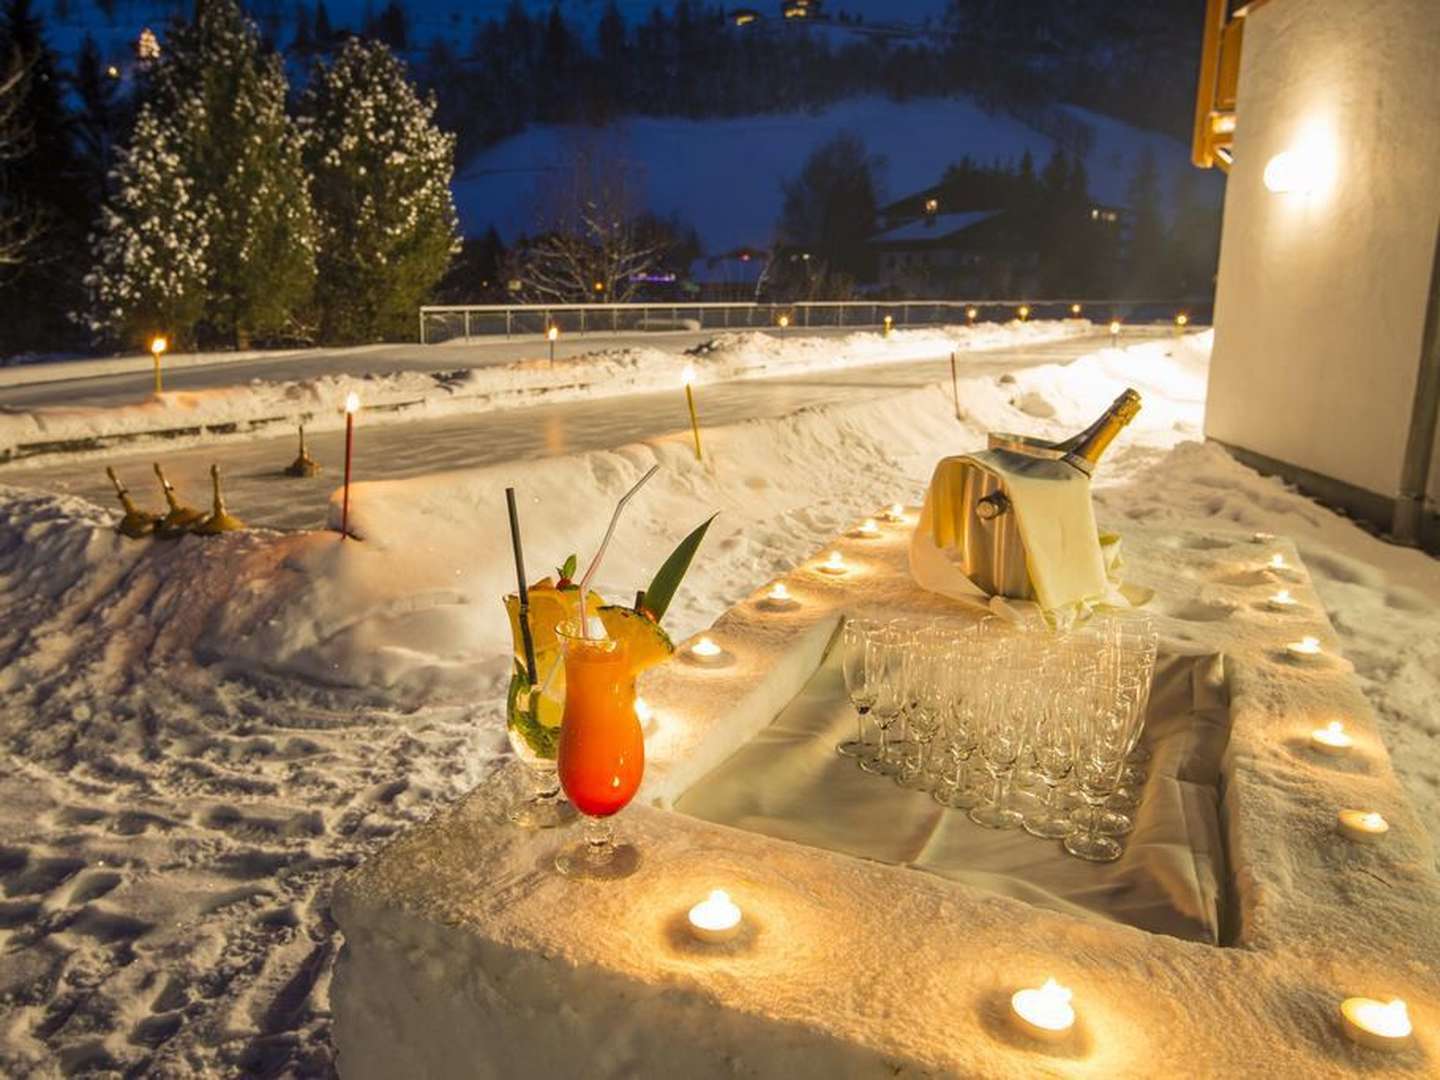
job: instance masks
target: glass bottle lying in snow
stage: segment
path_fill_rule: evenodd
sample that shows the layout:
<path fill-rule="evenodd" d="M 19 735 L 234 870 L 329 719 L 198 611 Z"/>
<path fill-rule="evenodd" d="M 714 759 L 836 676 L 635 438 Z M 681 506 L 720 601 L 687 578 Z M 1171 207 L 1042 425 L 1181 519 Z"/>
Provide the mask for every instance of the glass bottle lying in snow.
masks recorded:
<path fill-rule="evenodd" d="M 967 598 L 977 593 L 1036 602 L 1047 611 L 1101 599 L 1108 591 L 1106 569 L 1091 502 L 1090 477 L 1102 454 L 1141 408 L 1140 394 L 1128 388 L 1084 431 L 1059 443 L 1004 433 L 991 433 L 987 450 L 943 459 L 936 467 L 910 547 L 911 573 L 922 587 L 947 595 Z"/>

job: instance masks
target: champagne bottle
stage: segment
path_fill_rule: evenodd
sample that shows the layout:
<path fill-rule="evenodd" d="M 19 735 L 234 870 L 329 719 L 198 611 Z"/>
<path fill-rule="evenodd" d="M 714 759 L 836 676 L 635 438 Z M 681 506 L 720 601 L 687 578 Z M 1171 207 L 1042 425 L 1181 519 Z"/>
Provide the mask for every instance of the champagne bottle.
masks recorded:
<path fill-rule="evenodd" d="M 1088 475 L 1092 473 L 1094 468 L 1111 443 L 1141 409 L 1140 393 L 1128 387 L 1099 418 L 1083 431 L 1067 440 L 1054 444 L 1053 449 L 1063 454 L 1063 460 Z"/>

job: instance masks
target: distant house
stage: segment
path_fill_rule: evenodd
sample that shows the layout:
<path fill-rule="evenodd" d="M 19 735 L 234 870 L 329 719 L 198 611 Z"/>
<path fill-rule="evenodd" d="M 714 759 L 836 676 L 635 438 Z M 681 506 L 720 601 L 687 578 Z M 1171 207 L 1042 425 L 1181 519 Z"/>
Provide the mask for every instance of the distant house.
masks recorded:
<path fill-rule="evenodd" d="M 869 241 L 876 255 L 878 288 L 895 297 L 972 297 L 1024 295 L 1033 291 L 1040 257 L 1033 243 L 1028 242 L 1024 225 L 1013 211 L 991 209 L 947 213 L 931 212 L 881 231 Z"/>
<path fill-rule="evenodd" d="M 767 250 L 743 247 L 695 260 L 691 268 L 691 277 L 699 286 L 700 298 L 707 301 L 753 301 L 771 255 Z"/>

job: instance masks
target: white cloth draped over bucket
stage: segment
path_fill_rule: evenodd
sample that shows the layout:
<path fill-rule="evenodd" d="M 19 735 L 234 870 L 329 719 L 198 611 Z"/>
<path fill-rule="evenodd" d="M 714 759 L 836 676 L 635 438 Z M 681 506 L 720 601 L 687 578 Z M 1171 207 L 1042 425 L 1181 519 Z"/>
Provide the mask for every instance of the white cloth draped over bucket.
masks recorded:
<path fill-rule="evenodd" d="M 1111 534 L 1101 537 L 1095 521 L 1089 477 L 1063 461 L 997 449 L 944 458 L 936 465 L 911 542 L 909 555 L 912 578 L 923 588 L 961 601 L 985 604 L 988 596 L 964 573 L 961 537 L 971 509 L 961 501 L 966 471 L 977 468 L 1000 475 L 1025 549 L 1026 563 L 1038 606 L 1059 622 L 1100 604 L 1129 606 L 1111 576 L 1119 567 L 1119 538 Z"/>

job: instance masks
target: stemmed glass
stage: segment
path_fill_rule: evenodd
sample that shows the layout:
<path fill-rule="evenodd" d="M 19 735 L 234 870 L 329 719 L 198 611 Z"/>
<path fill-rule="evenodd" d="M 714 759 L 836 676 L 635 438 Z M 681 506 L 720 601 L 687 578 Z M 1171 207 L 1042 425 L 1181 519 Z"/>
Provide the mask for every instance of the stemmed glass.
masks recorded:
<path fill-rule="evenodd" d="M 948 657 L 950 641 L 944 630 L 930 629 L 914 633 L 904 658 L 905 680 L 911 703 L 907 716 L 912 752 L 904 758 L 904 764 L 895 781 L 902 787 L 910 789 L 925 789 L 930 781 L 927 771 L 931 743 L 942 725 L 946 704 L 946 661 Z"/>
<path fill-rule="evenodd" d="M 1023 826 L 1031 835 L 1046 839 L 1062 839 L 1076 828 L 1069 813 L 1057 806 L 1057 790 L 1073 771 L 1077 750 L 1077 726 L 1080 698 L 1066 682 L 1064 675 L 1068 673 L 1061 665 L 1058 670 L 1051 668 L 1061 677 L 1037 693 L 1030 737 L 1030 745 L 1035 771 L 1045 786 L 1038 812 L 1026 814 Z"/>
<path fill-rule="evenodd" d="M 874 681 L 875 697 L 871 710 L 879 735 L 875 755 L 859 759 L 861 767 L 867 771 L 882 775 L 894 775 L 898 766 L 889 756 L 888 731 L 901 714 L 906 700 L 903 659 L 908 636 L 896 626 L 878 627 L 869 637 L 866 649 L 867 681 Z"/>
<path fill-rule="evenodd" d="M 639 867 L 639 851 L 631 844 L 615 845 L 611 817 L 629 803 L 639 787 L 644 767 L 644 736 L 635 709 L 635 682 L 627 642 L 611 638 L 583 636 L 577 622 L 557 628 L 565 665 L 566 693 L 558 752 L 558 775 L 567 797 L 585 817 L 584 839 L 556 855 L 556 869 L 568 876 L 601 879 L 626 878 Z"/>
<path fill-rule="evenodd" d="M 876 687 L 869 674 L 866 655 L 869 641 L 877 626 L 869 620 L 846 620 L 841 632 L 841 657 L 843 676 L 848 698 L 857 715 L 857 738 L 845 740 L 836 745 L 836 751 L 842 756 L 861 759 L 872 750 L 872 744 L 866 741 L 866 718 L 875 702 Z"/>
<path fill-rule="evenodd" d="M 1078 790 L 1085 804 L 1081 815 L 1085 825 L 1063 838 L 1065 851 L 1083 859 L 1099 862 L 1118 859 L 1123 850 L 1121 842 L 1098 831 L 1104 801 L 1117 786 L 1130 743 L 1132 726 L 1130 713 L 1116 697 L 1114 682 L 1102 673 L 1097 673 L 1082 689 L 1082 729 L 1074 769 Z"/>
<path fill-rule="evenodd" d="M 1023 816 L 1009 805 L 1013 771 L 1024 749 L 1029 716 L 1034 704 L 1034 672 L 1025 658 L 1025 650 L 1019 641 L 1005 641 L 996 646 L 1002 653 L 989 702 L 980 713 L 976 732 L 979 751 L 994 784 L 991 801 L 969 810 L 971 821 L 988 828 L 1002 829 L 1018 827 L 1023 823 Z"/>

